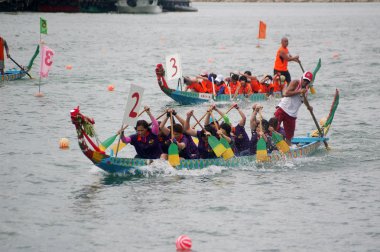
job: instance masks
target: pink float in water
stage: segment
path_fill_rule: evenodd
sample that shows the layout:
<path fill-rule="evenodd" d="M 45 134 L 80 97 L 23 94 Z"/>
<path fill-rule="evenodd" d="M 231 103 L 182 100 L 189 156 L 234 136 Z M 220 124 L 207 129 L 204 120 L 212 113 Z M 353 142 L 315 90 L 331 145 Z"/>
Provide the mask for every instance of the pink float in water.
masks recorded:
<path fill-rule="evenodd" d="M 108 85 L 108 91 L 114 91 L 114 85 L 110 84 L 112 85 Z"/>
<path fill-rule="evenodd" d="M 182 235 L 178 237 L 176 241 L 176 249 L 179 250 L 190 250 L 192 246 L 192 242 L 190 238 L 189 237 L 185 235 Z"/>

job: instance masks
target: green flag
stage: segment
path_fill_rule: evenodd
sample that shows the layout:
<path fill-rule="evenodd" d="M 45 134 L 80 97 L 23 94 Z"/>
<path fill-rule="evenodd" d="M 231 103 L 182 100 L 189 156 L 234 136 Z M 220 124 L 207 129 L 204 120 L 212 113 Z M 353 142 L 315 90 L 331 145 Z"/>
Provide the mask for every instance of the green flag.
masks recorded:
<path fill-rule="evenodd" d="M 44 19 L 40 17 L 40 33 L 43 34 L 47 34 L 47 21 Z"/>

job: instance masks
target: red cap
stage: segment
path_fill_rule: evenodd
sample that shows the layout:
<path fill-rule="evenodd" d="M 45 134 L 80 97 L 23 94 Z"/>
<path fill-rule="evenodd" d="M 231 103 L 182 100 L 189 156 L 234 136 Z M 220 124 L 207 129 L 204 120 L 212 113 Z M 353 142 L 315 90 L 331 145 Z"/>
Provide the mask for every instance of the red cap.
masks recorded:
<path fill-rule="evenodd" d="M 304 73 L 302 77 L 302 79 L 305 79 L 309 81 L 310 82 L 311 82 L 313 78 L 313 74 L 310 72 L 308 71 Z"/>

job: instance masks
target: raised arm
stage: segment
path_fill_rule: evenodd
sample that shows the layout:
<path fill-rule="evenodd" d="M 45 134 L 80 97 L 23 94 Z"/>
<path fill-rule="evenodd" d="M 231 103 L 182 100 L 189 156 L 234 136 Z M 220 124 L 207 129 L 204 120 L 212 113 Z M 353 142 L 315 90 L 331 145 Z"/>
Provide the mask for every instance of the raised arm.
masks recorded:
<path fill-rule="evenodd" d="M 158 135 L 159 131 L 159 126 L 157 121 L 150 111 L 150 108 L 148 106 L 144 106 L 144 108 L 150 118 L 152 122 L 152 133 L 156 135 Z"/>
<path fill-rule="evenodd" d="M 190 110 L 188 113 L 187 111 L 186 118 L 184 126 L 184 129 L 185 133 L 191 136 L 197 136 L 197 131 L 191 128 L 190 125 L 190 119 L 193 115 L 194 110 Z"/>
<path fill-rule="evenodd" d="M 170 130 L 166 127 L 166 124 L 170 116 L 170 114 L 168 115 L 161 121 L 160 125 L 160 129 L 165 136 L 168 136 L 170 134 Z M 167 112 L 168 114 L 168 109 Z"/>
<path fill-rule="evenodd" d="M 241 116 L 241 120 L 239 121 L 239 125 L 243 127 L 245 126 L 246 121 L 246 117 L 244 113 L 236 103 L 235 107 L 238 111 L 240 116 Z"/>
<path fill-rule="evenodd" d="M 185 121 L 174 109 L 172 111 L 174 117 L 175 115 L 175 117 L 183 127 L 185 125 Z"/>
<path fill-rule="evenodd" d="M 258 112 L 261 107 L 262 106 L 258 104 L 254 104 L 252 108 L 253 109 L 250 119 L 250 127 L 252 131 L 255 131 L 257 126 L 257 121 L 256 117 Z"/>

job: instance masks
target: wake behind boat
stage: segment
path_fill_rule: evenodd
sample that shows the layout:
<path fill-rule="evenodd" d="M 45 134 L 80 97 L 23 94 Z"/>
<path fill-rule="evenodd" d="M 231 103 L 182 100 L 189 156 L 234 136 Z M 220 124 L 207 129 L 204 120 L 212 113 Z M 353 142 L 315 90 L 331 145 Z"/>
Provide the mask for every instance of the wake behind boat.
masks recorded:
<path fill-rule="evenodd" d="M 71 118 L 72 122 L 76 128 L 79 145 L 83 153 L 97 166 L 103 170 L 110 173 L 133 174 L 138 174 L 142 173 L 142 167 L 151 165 L 155 160 L 150 159 L 130 158 L 126 158 L 114 157 L 101 150 L 99 142 L 96 145 L 96 134 L 93 126 L 94 120 L 84 115 L 80 111 L 78 107 L 71 111 Z M 337 89 L 335 95 L 328 117 L 322 127 L 323 135 L 314 137 L 304 136 L 306 137 L 297 137 L 292 139 L 292 143 L 297 145 L 295 148 L 291 148 L 289 152 L 285 154 L 278 151 L 274 151 L 268 155 L 268 162 L 272 162 L 289 158 L 295 158 L 312 155 L 321 145 L 321 143 L 326 142 L 330 139 L 325 137 L 329 130 L 339 103 L 339 93 Z M 226 160 L 222 158 L 204 159 L 181 159 L 179 165 L 174 168 L 178 169 L 200 169 L 205 168 L 211 165 L 229 167 L 235 167 L 251 163 L 256 161 L 256 154 L 249 156 L 244 156 L 236 157 Z"/>

